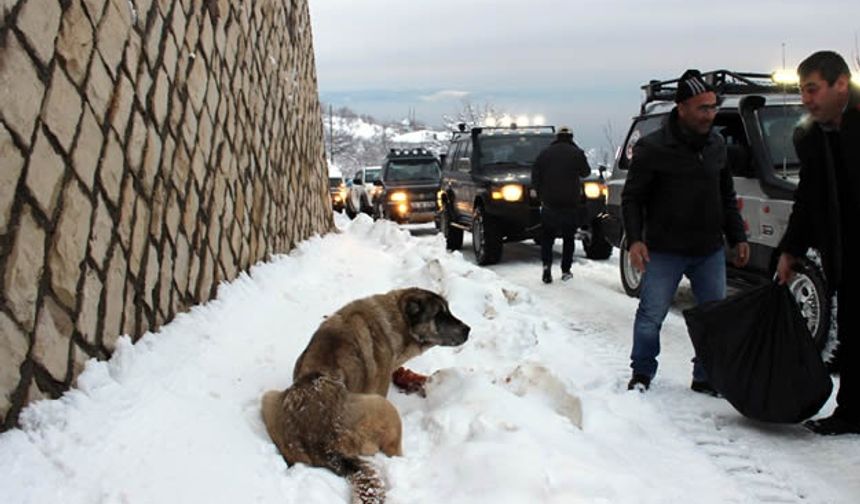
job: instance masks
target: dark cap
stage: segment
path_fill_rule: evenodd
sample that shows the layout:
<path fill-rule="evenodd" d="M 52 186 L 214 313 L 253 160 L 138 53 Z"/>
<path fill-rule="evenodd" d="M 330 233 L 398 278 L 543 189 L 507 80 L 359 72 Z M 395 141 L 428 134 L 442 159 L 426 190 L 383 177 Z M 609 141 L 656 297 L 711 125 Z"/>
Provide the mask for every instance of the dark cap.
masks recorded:
<path fill-rule="evenodd" d="M 708 83 L 704 81 L 700 72 L 694 69 L 689 69 L 679 78 L 675 100 L 676 103 L 680 103 L 692 97 L 705 92 L 715 92 L 714 87 Z"/>
<path fill-rule="evenodd" d="M 569 126 L 560 126 L 557 135 L 566 135 L 573 136 L 573 132 Z"/>

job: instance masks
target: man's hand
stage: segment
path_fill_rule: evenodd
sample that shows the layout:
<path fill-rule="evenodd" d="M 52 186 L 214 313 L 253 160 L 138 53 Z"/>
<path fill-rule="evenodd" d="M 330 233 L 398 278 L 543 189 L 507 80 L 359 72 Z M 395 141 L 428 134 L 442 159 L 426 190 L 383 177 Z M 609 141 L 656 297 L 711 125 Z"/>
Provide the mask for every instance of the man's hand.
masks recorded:
<path fill-rule="evenodd" d="M 780 285 L 784 285 L 792 280 L 795 274 L 794 268 L 797 262 L 797 258 L 789 253 L 783 252 L 780 256 L 778 261 L 776 273 L 778 282 Z"/>
<path fill-rule="evenodd" d="M 734 253 L 733 263 L 735 267 L 741 268 L 747 265 L 749 261 L 750 257 L 750 248 L 748 242 L 739 242 L 734 248 L 735 255 Z"/>
<path fill-rule="evenodd" d="M 631 244 L 628 252 L 631 263 L 635 269 L 644 274 L 646 267 L 646 263 L 650 261 L 648 249 L 644 242 L 638 241 Z"/>

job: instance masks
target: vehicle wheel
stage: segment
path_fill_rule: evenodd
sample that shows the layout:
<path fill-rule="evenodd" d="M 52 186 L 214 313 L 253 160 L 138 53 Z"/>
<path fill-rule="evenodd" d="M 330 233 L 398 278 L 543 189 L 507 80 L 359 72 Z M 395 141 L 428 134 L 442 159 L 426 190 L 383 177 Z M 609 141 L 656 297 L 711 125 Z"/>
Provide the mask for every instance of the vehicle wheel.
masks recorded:
<path fill-rule="evenodd" d="M 361 212 L 362 212 L 370 216 L 373 216 L 373 208 L 363 196 L 360 201 L 360 206 Z"/>
<path fill-rule="evenodd" d="M 463 238 L 463 229 L 452 226 L 451 215 L 446 203 L 443 205 L 439 215 L 439 228 L 445 238 L 447 250 L 458 250 L 462 248 Z"/>
<path fill-rule="evenodd" d="M 476 261 L 480 265 L 488 265 L 497 263 L 501 259 L 503 242 L 501 234 L 498 226 L 491 217 L 485 216 L 483 207 L 477 207 L 473 218 L 472 227 L 472 238 Z"/>
<path fill-rule="evenodd" d="M 621 281 L 626 294 L 632 297 L 640 297 L 642 273 L 635 269 L 630 262 L 629 255 L 627 248 L 627 243 L 626 236 L 623 236 L 620 244 L 621 250 L 619 263 L 620 271 Z"/>
<path fill-rule="evenodd" d="M 350 219 L 354 219 L 357 215 L 356 209 L 355 211 L 352 206 L 351 199 L 348 199 L 346 204 L 345 207 L 345 211 L 347 215 Z"/>
<path fill-rule="evenodd" d="M 804 258 L 800 263 L 793 279 L 788 285 L 790 291 L 799 305 L 801 314 L 806 321 L 811 335 L 817 348 L 822 351 L 828 343 L 830 319 L 830 299 L 827 294 L 827 290 L 823 276 L 817 266 L 809 260 Z"/>
<path fill-rule="evenodd" d="M 589 259 L 602 260 L 608 259 L 612 253 L 612 245 L 606 238 L 601 225 L 599 221 L 595 219 L 591 222 L 590 232 L 586 233 L 582 240 L 586 255 Z"/>

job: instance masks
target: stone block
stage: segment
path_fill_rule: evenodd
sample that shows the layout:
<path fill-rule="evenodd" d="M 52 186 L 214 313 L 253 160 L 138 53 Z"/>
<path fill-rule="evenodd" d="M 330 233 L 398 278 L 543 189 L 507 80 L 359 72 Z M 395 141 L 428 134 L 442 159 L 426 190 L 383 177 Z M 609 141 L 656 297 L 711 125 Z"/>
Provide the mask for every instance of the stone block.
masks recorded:
<path fill-rule="evenodd" d="M 140 112 L 134 110 L 131 125 L 131 133 L 125 148 L 126 159 L 129 167 L 135 174 L 140 175 L 143 157 L 147 139 L 147 129 L 143 117 Z M 146 192 L 151 191 L 151 184 L 149 188 Z"/>
<path fill-rule="evenodd" d="M 74 328 L 71 318 L 63 308 L 49 296 L 46 295 L 39 313 L 37 326 L 35 330 L 33 356 L 34 361 L 41 365 L 56 381 L 62 382 L 66 381 L 69 371 L 71 338 Z"/>
<path fill-rule="evenodd" d="M 0 396 L 0 412 L 7 412 L 11 404 L 11 394 L 16 388 L 21 380 L 20 368 L 26 359 L 30 344 L 29 337 L 17 327 L 14 321 L 5 314 L 0 311 L 0 357 Z"/>
<path fill-rule="evenodd" d="M 187 297 L 188 284 L 188 280 L 190 272 L 191 250 L 188 240 L 184 234 L 180 234 L 176 241 L 176 253 L 174 267 L 174 282 L 179 293 L 182 298 Z"/>
<path fill-rule="evenodd" d="M 108 117 L 110 123 L 119 136 L 120 139 L 124 139 L 127 125 L 128 124 L 134 98 L 134 87 L 125 75 L 121 75 L 117 82 L 111 100 Z"/>
<path fill-rule="evenodd" d="M 147 206 L 146 201 L 142 198 L 137 198 L 130 254 L 129 255 L 129 269 L 131 273 L 137 277 L 141 276 L 143 272 L 141 270 L 144 253 L 149 242 L 148 233 L 150 222 L 150 211 Z"/>
<path fill-rule="evenodd" d="M 185 197 L 185 193 L 187 184 L 191 169 L 191 161 L 186 150 L 183 145 L 179 145 L 175 150 L 173 159 L 172 174 L 172 181 L 174 185 L 179 191 L 181 196 Z"/>
<path fill-rule="evenodd" d="M 161 130 L 165 125 L 165 119 L 167 119 L 170 90 L 170 84 L 165 70 L 159 70 L 155 82 L 155 91 L 152 100 L 152 109 L 157 126 Z"/>
<path fill-rule="evenodd" d="M 89 73 L 89 78 L 86 88 L 86 93 L 87 99 L 100 125 L 105 122 L 105 115 L 113 93 L 114 82 L 112 78 L 108 72 L 100 56 L 94 55 L 91 61 Z"/>
<path fill-rule="evenodd" d="M 208 88 L 208 75 L 205 60 L 199 56 L 192 59 L 190 72 L 186 84 L 190 101 L 196 114 L 200 114 Z"/>
<path fill-rule="evenodd" d="M 162 142 L 154 127 L 151 124 L 147 130 L 146 145 L 140 178 L 145 194 L 149 195 L 153 191 L 155 179 L 162 159 Z"/>
<path fill-rule="evenodd" d="M 148 106 L 147 96 L 152 85 L 152 78 L 145 64 L 142 65 L 135 84 L 137 101 L 144 107 Z"/>
<path fill-rule="evenodd" d="M 171 303 L 171 297 L 173 290 L 174 267 L 173 256 L 173 249 L 169 244 L 165 244 L 161 257 L 160 264 L 160 270 L 158 300 L 158 307 L 161 312 L 169 315 Z"/>
<path fill-rule="evenodd" d="M 124 310 L 123 315 L 122 328 L 121 332 L 132 337 L 132 341 L 137 341 L 137 313 L 142 310 L 142 306 L 137 303 L 135 298 L 136 294 L 135 287 L 131 279 L 126 282 Z"/>
<path fill-rule="evenodd" d="M 58 196 L 61 189 L 61 182 L 64 176 L 65 168 L 63 160 L 54 150 L 43 133 L 39 131 L 30 159 L 26 180 L 26 184 L 38 203 L 41 210 L 50 218 L 55 210 Z"/>
<path fill-rule="evenodd" d="M 97 271 L 88 268 L 85 274 L 83 287 L 81 295 L 81 307 L 76 322 L 76 328 L 88 344 L 95 345 L 97 341 L 97 327 L 99 311 L 99 304 L 104 287 L 98 276 Z"/>
<path fill-rule="evenodd" d="M 165 224 L 166 229 L 171 242 L 176 243 L 181 213 L 176 191 L 172 189 L 169 193 L 166 205 Z"/>
<path fill-rule="evenodd" d="M 0 47 L 0 108 L 0 115 L 8 126 L 29 146 L 40 109 L 44 92 L 44 86 L 39 78 L 33 63 L 23 48 L 19 43 L 12 30 L 7 30 L 5 36 L 5 44 Z"/>
<path fill-rule="evenodd" d="M 134 212 L 138 197 L 134 186 L 132 177 L 127 177 L 124 183 L 122 193 L 122 203 L 120 209 L 119 223 L 117 230 L 121 245 L 126 251 L 130 250 L 131 244 L 132 227 L 134 216 Z"/>
<path fill-rule="evenodd" d="M 104 293 L 104 304 L 105 308 L 104 319 L 104 325 L 102 335 L 102 345 L 107 351 L 112 352 L 120 334 L 123 311 L 125 300 L 125 285 L 127 273 L 127 264 L 120 246 L 115 246 L 107 272 Z"/>
<path fill-rule="evenodd" d="M 97 205 L 95 211 L 95 217 L 89 241 L 90 257 L 100 270 L 103 270 L 107 258 L 107 254 L 115 232 L 115 224 L 101 195 L 97 195 Z"/>
<path fill-rule="evenodd" d="M 79 188 L 77 183 L 73 179 L 66 187 L 63 194 L 63 203 L 62 210 L 51 240 L 52 244 L 49 256 L 49 263 L 51 271 L 51 281 L 54 293 L 67 308 L 72 309 L 76 308 L 77 286 L 82 273 L 81 267 L 86 255 L 87 242 L 90 231 L 90 223 L 93 209 L 89 199 Z"/>
<path fill-rule="evenodd" d="M 130 12 L 126 0 L 108 0 L 104 15 L 98 26 L 97 41 L 97 50 L 101 55 L 111 76 L 117 79 L 119 66 L 121 62 L 131 26 Z"/>
<path fill-rule="evenodd" d="M 201 148 L 195 148 L 191 163 L 192 172 L 197 185 L 202 186 L 206 176 L 207 171 L 205 161 L 205 156 Z"/>
<path fill-rule="evenodd" d="M 186 23 L 187 19 L 185 13 L 182 9 L 174 8 L 173 11 L 173 15 L 171 21 L 171 30 L 173 34 L 177 41 L 183 41 L 185 36 L 186 30 Z"/>
<path fill-rule="evenodd" d="M 134 5 L 136 13 L 136 25 L 139 29 L 143 29 L 145 27 L 148 15 L 152 8 L 152 0 L 134 0 Z"/>
<path fill-rule="evenodd" d="M 93 191 L 96 172 L 104 138 L 99 125 L 89 107 L 85 106 L 83 110 L 80 127 L 80 132 L 72 158 L 73 165 L 76 172 L 89 191 Z"/>
<path fill-rule="evenodd" d="M 155 291 L 156 285 L 159 279 L 160 262 L 160 258 L 157 250 L 154 246 L 149 244 L 146 260 L 146 267 L 143 285 L 143 293 L 144 301 L 151 310 L 155 310 L 157 301 L 155 297 Z"/>
<path fill-rule="evenodd" d="M 122 150 L 118 140 L 114 131 L 108 134 L 107 144 L 101 162 L 98 179 L 102 189 L 107 197 L 107 199 L 114 208 L 118 208 L 120 203 L 120 192 L 124 169 L 124 158 Z"/>
<path fill-rule="evenodd" d="M 14 316 L 23 326 L 28 331 L 34 327 L 39 284 L 43 273 L 45 233 L 34 218 L 30 207 L 24 206 L 15 238 L 10 254 L 6 261 L 4 275 L 6 303 Z"/>
<path fill-rule="evenodd" d="M 163 35 L 163 19 L 160 15 L 156 15 L 153 23 L 147 32 L 145 40 L 145 51 L 148 64 L 150 68 L 155 69 L 158 59 L 160 46 Z"/>
<path fill-rule="evenodd" d="M 81 98 L 77 90 L 59 66 L 55 66 L 51 81 L 43 107 L 42 114 L 43 121 L 57 138 L 66 153 L 70 153 L 73 139 L 82 113 Z"/>
<path fill-rule="evenodd" d="M 85 80 L 87 67 L 94 43 L 93 29 L 84 11 L 82 4 L 78 2 L 71 2 L 63 15 L 59 34 L 56 44 L 57 53 L 64 58 L 66 70 L 76 84 L 81 85 Z"/>
<path fill-rule="evenodd" d="M 128 40 L 124 52 L 124 67 L 127 73 L 134 79 L 136 79 L 139 72 L 140 62 L 143 56 L 142 51 L 142 42 L 140 37 L 135 30 L 130 30 L 128 36 Z"/>
<path fill-rule="evenodd" d="M 151 203 L 151 217 L 150 221 L 149 232 L 154 243 L 160 242 L 164 223 L 164 219 L 166 200 L 166 190 L 160 178 L 155 184 L 152 192 Z"/>
<path fill-rule="evenodd" d="M 186 234 L 191 237 L 196 229 L 199 217 L 199 198 L 196 191 L 192 189 L 188 193 L 186 197 L 182 220 L 183 228 Z"/>
<path fill-rule="evenodd" d="M 170 81 L 174 83 L 177 69 L 178 49 L 174 37 L 168 33 L 165 37 L 162 59 L 162 64 Z"/>
<path fill-rule="evenodd" d="M 54 54 L 55 43 L 62 13 L 60 3 L 55 0 L 26 0 L 18 13 L 17 26 L 23 32 L 29 43 L 36 52 L 43 64 L 47 66 L 52 59 Z"/>
<path fill-rule="evenodd" d="M 11 216 L 12 208 L 15 201 L 17 185 L 21 175 L 25 161 L 24 157 L 14 144 L 10 132 L 0 123 L 0 160 L 2 160 L 3 168 L 0 172 L 0 235 L 5 234 L 7 230 Z"/>

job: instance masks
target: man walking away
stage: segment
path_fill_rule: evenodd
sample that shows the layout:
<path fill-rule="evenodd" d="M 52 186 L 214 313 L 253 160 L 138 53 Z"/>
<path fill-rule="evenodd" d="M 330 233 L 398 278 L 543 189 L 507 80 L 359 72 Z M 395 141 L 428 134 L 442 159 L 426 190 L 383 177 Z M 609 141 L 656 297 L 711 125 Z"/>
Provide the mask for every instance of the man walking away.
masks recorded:
<path fill-rule="evenodd" d="M 541 256 L 543 268 L 542 281 L 551 284 L 552 251 L 557 234 L 561 234 L 563 241 L 562 260 L 561 264 L 562 280 L 568 280 L 572 277 L 571 270 L 575 245 L 574 239 L 578 223 L 577 215 L 581 202 L 581 178 L 589 175 L 591 171 L 584 153 L 573 141 L 573 134 L 569 127 L 561 126 L 554 142 L 540 153 L 532 169 L 532 183 L 541 202 Z"/>
<path fill-rule="evenodd" d="M 640 300 L 635 319 L 631 357 L 632 376 L 627 389 L 647 390 L 656 373 L 660 330 L 682 276 L 688 276 L 697 304 L 724 298 L 726 290 L 724 236 L 736 250 L 734 262 L 739 268 L 747 264 L 750 255 L 743 224 L 737 208 L 731 175 L 727 167 L 725 141 L 712 127 L 718 108 L 718 99 L 713 87 L 704 81 L 697 70 L 688 70 L 679 79 L 674 108 L 660 129 L 640 139 L 634 147 L 632 160 L 622 195 L 623 221 L 632 265 L 642 273 Z M 692 390 L 716 396 L 699 361 L 694 358 Z"/>
<path fill-rule="evenodd" d="M 801 163 L 800 178 L 788 227 L 780 245 L 781 254 L 777 266 L 778 281 L 783 284 L 792 280 L 794 266 L 810 247 L 819 250 L 829 288 L 836 289 L 839 349 L 840 384 L 837 396 L 837 407 L 832 416 L 804 424 L 818 434 L 833 435 L 847 433 L 860 433 L 860 307 L 860 263 L 848 255 L 860 249 L 860 227 L 855 220 L 860 214 L 860 90 L 852 85 L 849 67 L 840 55 L 831 51 L 819 51 L 810 56 L 798 66 L 802 99 L 810 118 L 795 131 L 794 144 Z"/>

